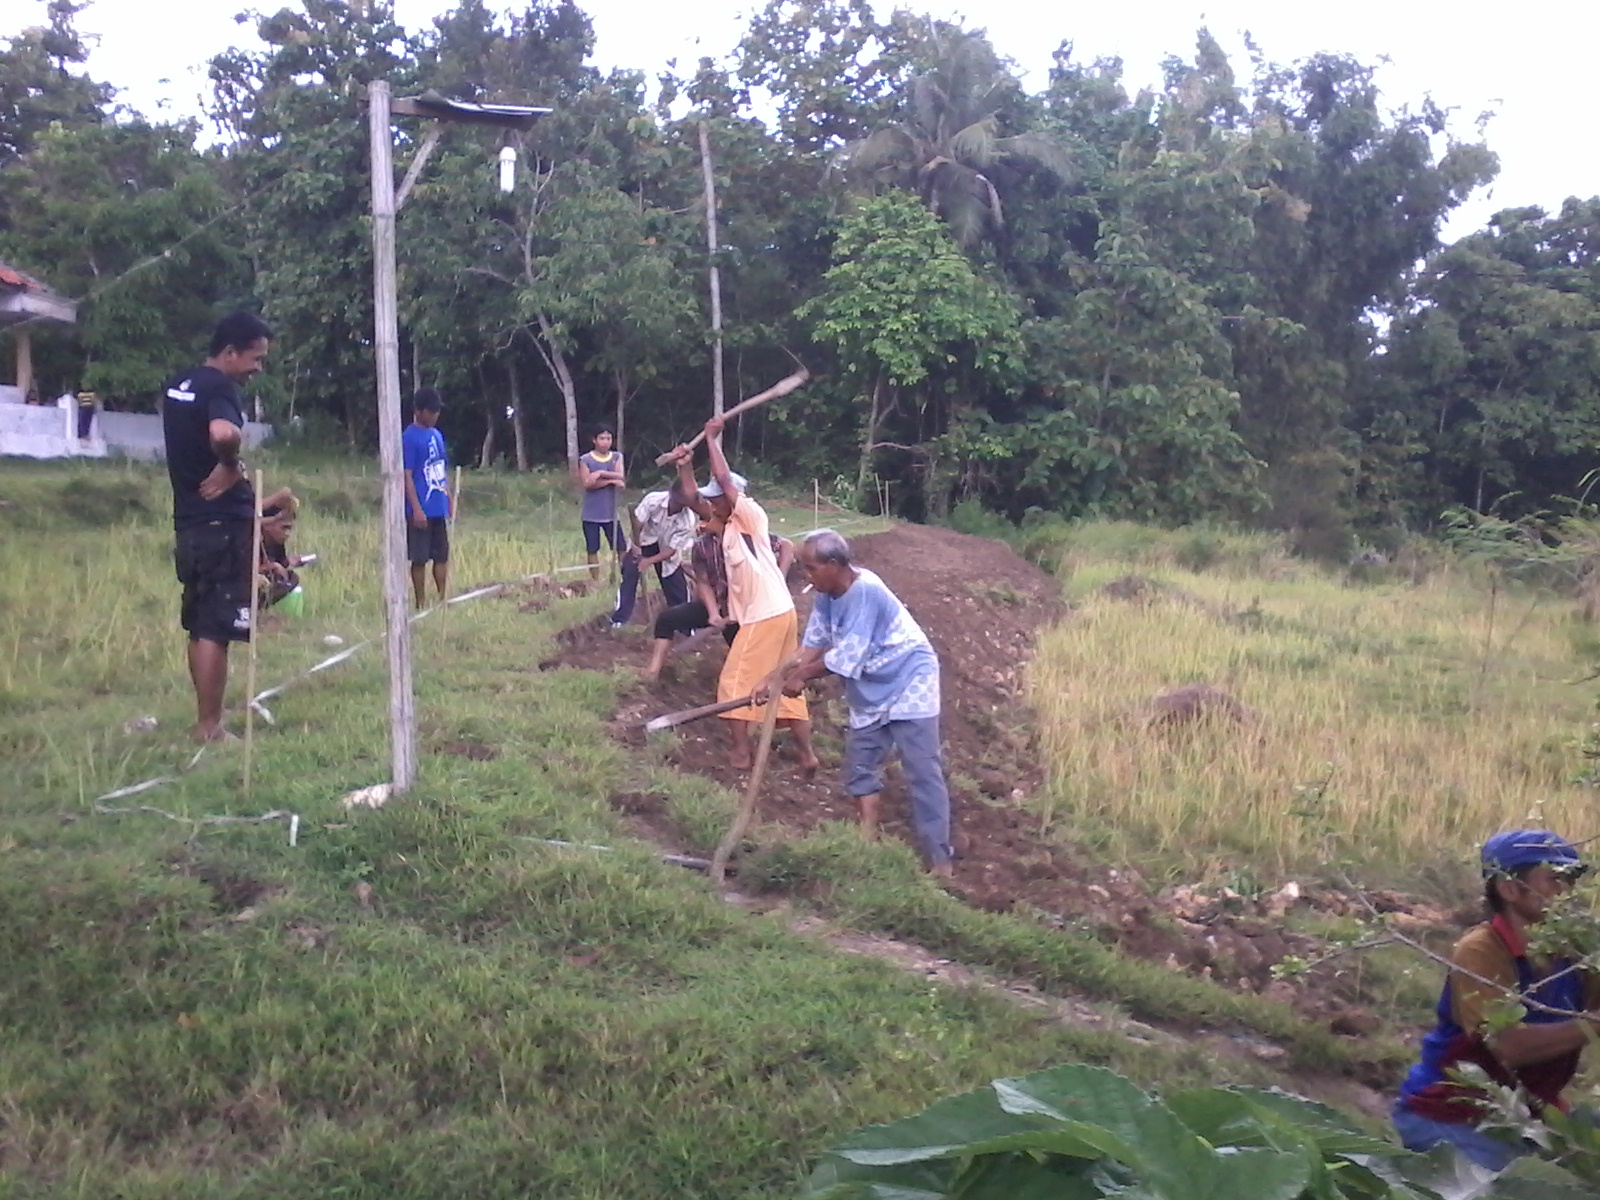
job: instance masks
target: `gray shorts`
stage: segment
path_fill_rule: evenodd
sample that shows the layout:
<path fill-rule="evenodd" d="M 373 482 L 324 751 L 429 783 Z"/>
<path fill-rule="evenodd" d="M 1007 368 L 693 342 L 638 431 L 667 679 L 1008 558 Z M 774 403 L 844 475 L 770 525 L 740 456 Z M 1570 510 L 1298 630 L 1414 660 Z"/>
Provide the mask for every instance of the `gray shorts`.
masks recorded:
<path fill-rule="evenodd" d="M 880 793 L 884 785 L 884 765 L 891 750 L 898 749 L 909 790 L 914 831 L 930 864 L 939 865 L 951 860 L 949 796 L 943 772 L 938 717 L 891 721 L 866 729 L 847 729 L 845 741 L 845 787 L 849 795 L 856 797 Z"/>

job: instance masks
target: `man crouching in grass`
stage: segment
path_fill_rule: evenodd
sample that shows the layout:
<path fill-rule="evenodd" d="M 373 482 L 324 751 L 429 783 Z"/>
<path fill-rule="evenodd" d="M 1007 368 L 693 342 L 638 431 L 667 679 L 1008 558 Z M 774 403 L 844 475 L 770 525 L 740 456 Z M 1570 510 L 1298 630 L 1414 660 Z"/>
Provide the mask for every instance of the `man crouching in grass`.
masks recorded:
<path fill-rule="evenodd" d="M 803 638 L 801 655 L 783 683 L 784 695 L 799 696 L 808 681 L 833 673 L 844 677 L 849 715 L 845 754 L 846 790 L 858 800 L 862 833 L 870 840 L 877 836 L 885 760 L 897 748 L 909 786 L 914 829 L 930 872 L 943 878 L 952 875 L 949 800 L 942 764 L 939 724 L 941 696 L 939 662 L 928 638 L 899 599 L 872 571 L 853 565 L 848 541 L 830 529 L 808 534 L 799 551 L 800 566 L 817 595 Z"/>
<path fill-rule="evenodd" d="M 221 723 L 230 643 L 249 640 L 253 574 L 252 551 L 255 497 L 239 457 L 244 422 L 240 387 L 262 369 L 272 335 L 266 323 L 253 314 L 238 311 L 222 319 L 214 331 L 205 363 L 175 376 L 165 388 L 161 404 L 167 467 L 174 497 L 175 567 L 182 586 L 181 622 L 188 635 L 188 666 L 198 708 L 192 737 L 200 743 L 229 738 Z"/>
<path fill-rule="evenodd" d="M 1447 1142 L 1484 1169 L 1499 1171 L 1524 1151 L 1477 1129 L 1485 1114 L 1482 1091 L 1453 1079 L 1453 1071 L 1469 1063 L 1482 1069 L 1497 1085 L 1524 1090 L 1534 1112 L 1568 1108 L 1563 1092 L 1576 1073 L 1583 1048 L 1600 1030 L 1600 980 L 1566 959 L 1544 959 L 1528 949 L 1529 929 L 1544 920 L 1548 906 L 1587 870 L 1572 843 L 1546 830 L 1515 830 L 1494 835 L 1482 847 L 1481 858 L 1489 920 L 1465 933 L 1451 953 L 1452 966 L 1438 1003 L 1436 1027 L 1423 1038 L 1420 1059 L 1404 1080 L 1392 1118 L 1406 1148 L 1421 1152 Z M 1522 1009 L 1510 1024 L 1495 1019 L 1498 1010 Z"/>

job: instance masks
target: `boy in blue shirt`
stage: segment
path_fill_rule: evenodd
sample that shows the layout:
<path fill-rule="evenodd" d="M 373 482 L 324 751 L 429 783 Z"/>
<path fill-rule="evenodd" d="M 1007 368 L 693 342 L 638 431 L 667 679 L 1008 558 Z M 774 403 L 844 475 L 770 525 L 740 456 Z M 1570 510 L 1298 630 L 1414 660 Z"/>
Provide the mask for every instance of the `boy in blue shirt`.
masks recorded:
<path fill-rule="evenodd" d="M 427 563 L 432 562 L 435 586 L 441 602 L 446 594 L 449 553 L 448 522 L 451 515 L 451 501 L 447 487 L 448 461 L 444 436 L 436 427 L 443 404 L 439 393 L 433 388 L 422 388 L 415 395 L 413 421 L 404 431 L 402 441 L 408 521 L 407 542 L 416 609 L 425 607 Z"/>

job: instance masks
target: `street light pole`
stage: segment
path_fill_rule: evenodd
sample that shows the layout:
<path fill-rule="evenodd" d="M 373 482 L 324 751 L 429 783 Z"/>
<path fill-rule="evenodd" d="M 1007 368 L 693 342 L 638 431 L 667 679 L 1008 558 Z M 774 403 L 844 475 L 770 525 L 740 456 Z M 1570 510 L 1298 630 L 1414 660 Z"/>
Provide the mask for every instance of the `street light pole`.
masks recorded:
<path fill-rule="evenodd" d="M 406 792 L 415 780 L 417 763 L 409 597 L 405 538 L 406 522 L 400 406 L 395 230 L 396 207 L 393 175 L 390 85 L 379 79 L 368 84 L 373 229 L 375 347 L 377 374 L 378 429 L 382 483 L 382 530 L 384 598 L 389 682 L 389 717 L 392 769 L 392 795 Z"/>
<path fill-rule="evenodd" d="M 396 241 L 396 213 L 439 141 L 437 127 L 420 144 L 397 199 L 393 175 L 392 116 L 399 115 L 512 129 L 526 129 L 551 110 L 544 108 L 453 101 L 432 92 L 392 101 L 389 82 L 377 79 L 368 84 L 374 291 L 374 344 L 376 356 L 378 424 L 382 486 L 382 542 L 392 775 L 390 795 L 400 795 L 411 788 L 417 773 L 416 732 L 406 538 L 406 514 L 399 383 Z M 511 177 L 502 152 L 500 174 L 503 191 Z"/>

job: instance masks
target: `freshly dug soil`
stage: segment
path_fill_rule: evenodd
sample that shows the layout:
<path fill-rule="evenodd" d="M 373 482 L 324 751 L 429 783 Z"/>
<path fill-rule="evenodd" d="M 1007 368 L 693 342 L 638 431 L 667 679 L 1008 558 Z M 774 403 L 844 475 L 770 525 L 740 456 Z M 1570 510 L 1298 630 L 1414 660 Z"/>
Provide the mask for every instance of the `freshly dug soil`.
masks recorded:
<path fill-rule="evenodd" d="M 1315 957 L 1319 943 L 1284 927 L 1285 908 L 1304 903 L 1341 914 L 1355 910 L 1355 900 L 1335 893 L 1298 895 L 1287 906 L 1264 897 L 1209 896 L 1187 887 L 1157 894 L 1134 870 L 1109 868 L 1044 835 L 1027 801 L 1044 783 L 1032 713 L 1024 702 L 1023 674 L 1038 631 L 1068 615 L 1057 581 L 998 542 L 928 526 L 907 525 L 853 542 L 858 562 L 883 578 L 925 630 L 942 660 L 944 762 L 951 787 L 955 875 L 952 890 L 976 907 L 998 912 L 1024 906 L 1042 919 L 1087 929 L 1133 953 L 1246 990 L 1269 992 L 1351 1034 L 1370 1032 L 1356 989 L 1342 985 L 1343 971 L 1320 971 L 1293 984 L 1272 979 L 1272 966 L 1287 956 Z M 845 706 L 836 679 L 812 695 L 813 734 L 823 766 L 815 780 L 802 779 L 781 733 L 759 804 L 759 819 L 805 831 L 827 820 L 853 820 L 856 808 L 838 782 Z M 653 716 L 711 702 L 725 650 L 714 635 L 669 659 L 665 677 L 653 687 L 636 686 L 624 693 L 610 729 L 626 745 L 644 744 L 643 722 Z M 604 620 L 563 631 L 559 652 L 540 668 L 643 668 L 650 646 L 641 604 L 635 628 L 614 632 Z M 673 764 L 742 792 L 748 775 L 727 766 L 724 722 L 708 719 L 681 727 Z M 885 834 L 914 845 L 904 786 L 891 767 L 883 810 Z M 661 836 L 671 824 L 656 797 L 628 794 L 617 804 L 643 832 Z M 810 609 L 811 595 L 796 596 L 802 628 Z M 1445 916 L 1419 912 L 1418 928 Z"/>

